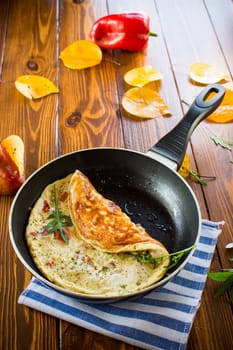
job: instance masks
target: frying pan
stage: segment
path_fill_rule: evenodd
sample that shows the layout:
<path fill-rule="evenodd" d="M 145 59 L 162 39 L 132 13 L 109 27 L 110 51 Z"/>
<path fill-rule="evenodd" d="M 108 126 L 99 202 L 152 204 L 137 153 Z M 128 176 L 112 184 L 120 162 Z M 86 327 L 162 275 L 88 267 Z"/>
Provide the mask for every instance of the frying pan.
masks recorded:
<path fill-rule="evenodd" d="M 10 212 L 9 223 L 10 238 L 14 249 L 18 257 L 25 267 L 37 278 L 49 286 L 62 292 L 76 297 L 87 302 L 113 302 L 112 298 L 79 293 L 57 286 L 44 277 L 36 267 L 29 252 L 25 238 L 25 233 L 28 219 L 31 209 L 45 187 L 58 179 L 62 178 L 78 169 L 85 173 L 98 191 L 108 198 L 116 202 L 131 218 L 136 223 L 140 223 L 152 237 L 162 242 L 167 248 L 169 252 L 175 252 L 194 245 L 199 239 L 201 224 L 201 217 L 199 207 L 194 194 L 189 186 L 177 172 L 183 160 L 189 139 L 197 125 L 217 108 L 224 96 L 225 90 L 221 85 L 213 84 L 208 86 L 197 96 L 186 115 L 176 126 L 145 154 L 136 151 L 117 148 L 99 148 L 87 149 L 66 154 L 44 165 L 31 175 L 17 193 L 13 201 Z M 147 292 L 164 284 L 180 271 L 191 257 L 193 252 L 189 252 L 181 259 L 176 267 L 159 281 L 139 292 L 130 295 L 130 297 Z M 121 300 L 126 297 L 118 296 L 114 300 Z"/>

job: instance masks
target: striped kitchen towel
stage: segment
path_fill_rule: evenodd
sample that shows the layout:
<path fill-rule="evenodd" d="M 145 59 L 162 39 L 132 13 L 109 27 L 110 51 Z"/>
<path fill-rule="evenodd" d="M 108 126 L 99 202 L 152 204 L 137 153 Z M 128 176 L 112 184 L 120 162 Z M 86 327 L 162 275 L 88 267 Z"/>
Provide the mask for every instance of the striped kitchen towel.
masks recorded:
<path fill-rule="evenodd" d="M 199 242 L 191 258 L 182 271 L 164 286 L 134 300 L 123 301 L 115 303 L 105 304 L 93 304 L 81 302 L 74 298 L 63 294 L 54 290 L 33 278 L 26 290 L 20 295 L 18 302 L 27 306 L 49 314 L 77 325 L 142 348 L 147 349 L 160 350 L 158 349 L 180 350 L 185 349 L 189 333 L 197 310 L 199 306 L 208 271 L 218 236 L 221 231 L 221 222 L 216 223 L 204 220 L 202 221 L 202 230 Z"/>

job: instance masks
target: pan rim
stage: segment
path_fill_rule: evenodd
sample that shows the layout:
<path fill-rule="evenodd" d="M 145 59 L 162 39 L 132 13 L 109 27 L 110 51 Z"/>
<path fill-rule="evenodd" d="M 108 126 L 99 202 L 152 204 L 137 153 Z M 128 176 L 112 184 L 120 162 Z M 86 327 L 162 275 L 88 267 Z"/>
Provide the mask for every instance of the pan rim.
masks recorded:
<path fill-rule="evenodd" d="M 97 150 L 106 150 L 121 151 L 138 154 L 151 160 L 159 163 L 166 167 L 168 171 L 172 171 L 183 183 L 189 191 L 193 199 L 197 211 L 198 221 L 198 228 L 194 245 L 195 248 L 199 240 L 201 232 L 201 214 L 199 205 L 195 195 L 192 189 L 189 185 L 176 170 L 172 169 L 161 161 L 151 157 L 147 154 L 139 151 L 116 147 L 95 147 L 93 148 L 87 148 L 80 150 L 76 150 L 59 156 L 45 163 L 31 174 L 17 192 L 12 202 L 9 214 L 9 231 L 11 243 L 17 256 L 26 269 L 35 277 L 43 283 L 52 288 L 64 294 L 86 301 L 96 301 L 109 302 L 139 296 L 146 293 L 165 284 L 181 271 L 190 259 L 195 249 L 191 250 L 187 255 L 182 263 L 172 272 L 165 276 L 160 280 L 153 284 L 143 289 L 131 293 L 120 295 L 107 296 L 95 294 L 86 294 L 66 289 L 53 283 L 33 269 L 24 258 L 17 247 L 14 237 L 13 229 L 11 224 L 15 206 L 21 193 L 35 175 L 51 164 L 63 158 L 69 157 L 70 155 L 88 151 L 89 152 Z"/>

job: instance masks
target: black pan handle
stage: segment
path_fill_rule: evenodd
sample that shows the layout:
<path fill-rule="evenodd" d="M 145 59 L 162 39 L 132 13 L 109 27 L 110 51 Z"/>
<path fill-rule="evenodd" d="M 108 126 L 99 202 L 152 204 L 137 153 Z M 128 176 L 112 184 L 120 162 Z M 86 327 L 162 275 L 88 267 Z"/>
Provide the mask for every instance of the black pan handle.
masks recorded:
<path fill-rule="evenodd" d="M 177 164 L 177 169 L 179 169 L 183 161 L 189 140 L 194 130 L 200 122 L 212 113 L 218 106 L 221 102 L 225 94 L 225 89 L 222 85 L 216 84 L 211 84 L 206 87 L 196 98 L 191 106 L 185 115 L 179 123 L 167 134 L 154 145 L 150 150 L 151 151 L 161 155 L 166 158 L 171 160 Z M 208 100 L 206 99 L 212 92 L 216 93 Z"/>

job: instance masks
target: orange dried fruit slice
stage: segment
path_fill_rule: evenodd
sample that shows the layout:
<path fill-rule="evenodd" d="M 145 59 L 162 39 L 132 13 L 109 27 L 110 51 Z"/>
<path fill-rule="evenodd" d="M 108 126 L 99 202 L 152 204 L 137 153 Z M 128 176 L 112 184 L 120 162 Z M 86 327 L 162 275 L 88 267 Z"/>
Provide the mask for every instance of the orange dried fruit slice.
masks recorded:
<path fill-rule="evenodd" d="M 179 174 L 184 178 L 188 178 L 190 174 L 190 160 L 188 154 L 185 154 L 185 156 L 181 166 L 179 170 L 178 171 Z"/>
<path fill-rule="evenodd" d="M 217 123 L 227 123 L 233 121 L 233 90 L 226 88 L 225 91 L 225 95 L 222 101 L 215 111 L 206 119 L 209 121 L 211 121 Z"/>
<path fill-rule="evenodd" d="M 163 77 L 161 73 L 150 65 L 146 65 L 146 66 L 135 68 L 127 72 L 124 76 L 124 81 L 128 84 L 137 87 L 142 87 L 149 83 L 157 80 L 161 80 Z"/>
<path fill-rule="evenodd" d="M 50 94 L 59 92 L 58 88 L 48 79 L 44 77 L 35 75 L 24 75 L 18 77 L 15 82 L 15 86 L 18 91 L 26 97 L 30 99 L 35 99 L 40 98 L 46 96 Z"/>
<path fill-rule="evenodd" d="M 73 69 L 82 69 L 91 67 L 99 64 L 102 60 L 102 52 L 99 46 L 92 42 L 87 40 L 79 40 L 74 42 L 68 46 L 62 51 L 60 55 L 60 59 L 62 60 L 64 65 L 68 68 Z"/>
<path fill-rule="evenodd" d="M 134 87 L 128 90 L 124 95 L 122 101 L 122 105 L 125 110 L 132 115 L 137 117 L 144 118 L 149 118 L 151 119 L 159 116 L 172 115 L 167 105 L 160 95 L 156 92 L 151 89 L 143 87 L 143 88 Z"/>
<path fill-rule="evenodd" d="M 198 62 L 194 62 L 196 63 L 191 64 L 189 68 L 189 73 L 192 80 L 199 83 L 204 84 L 209 84 L 216 83 L 222 81 L 227 81 L 231 80 L 230 77 L 223 72 L 217 69 L 211 65 L 209 64 Z"/>

